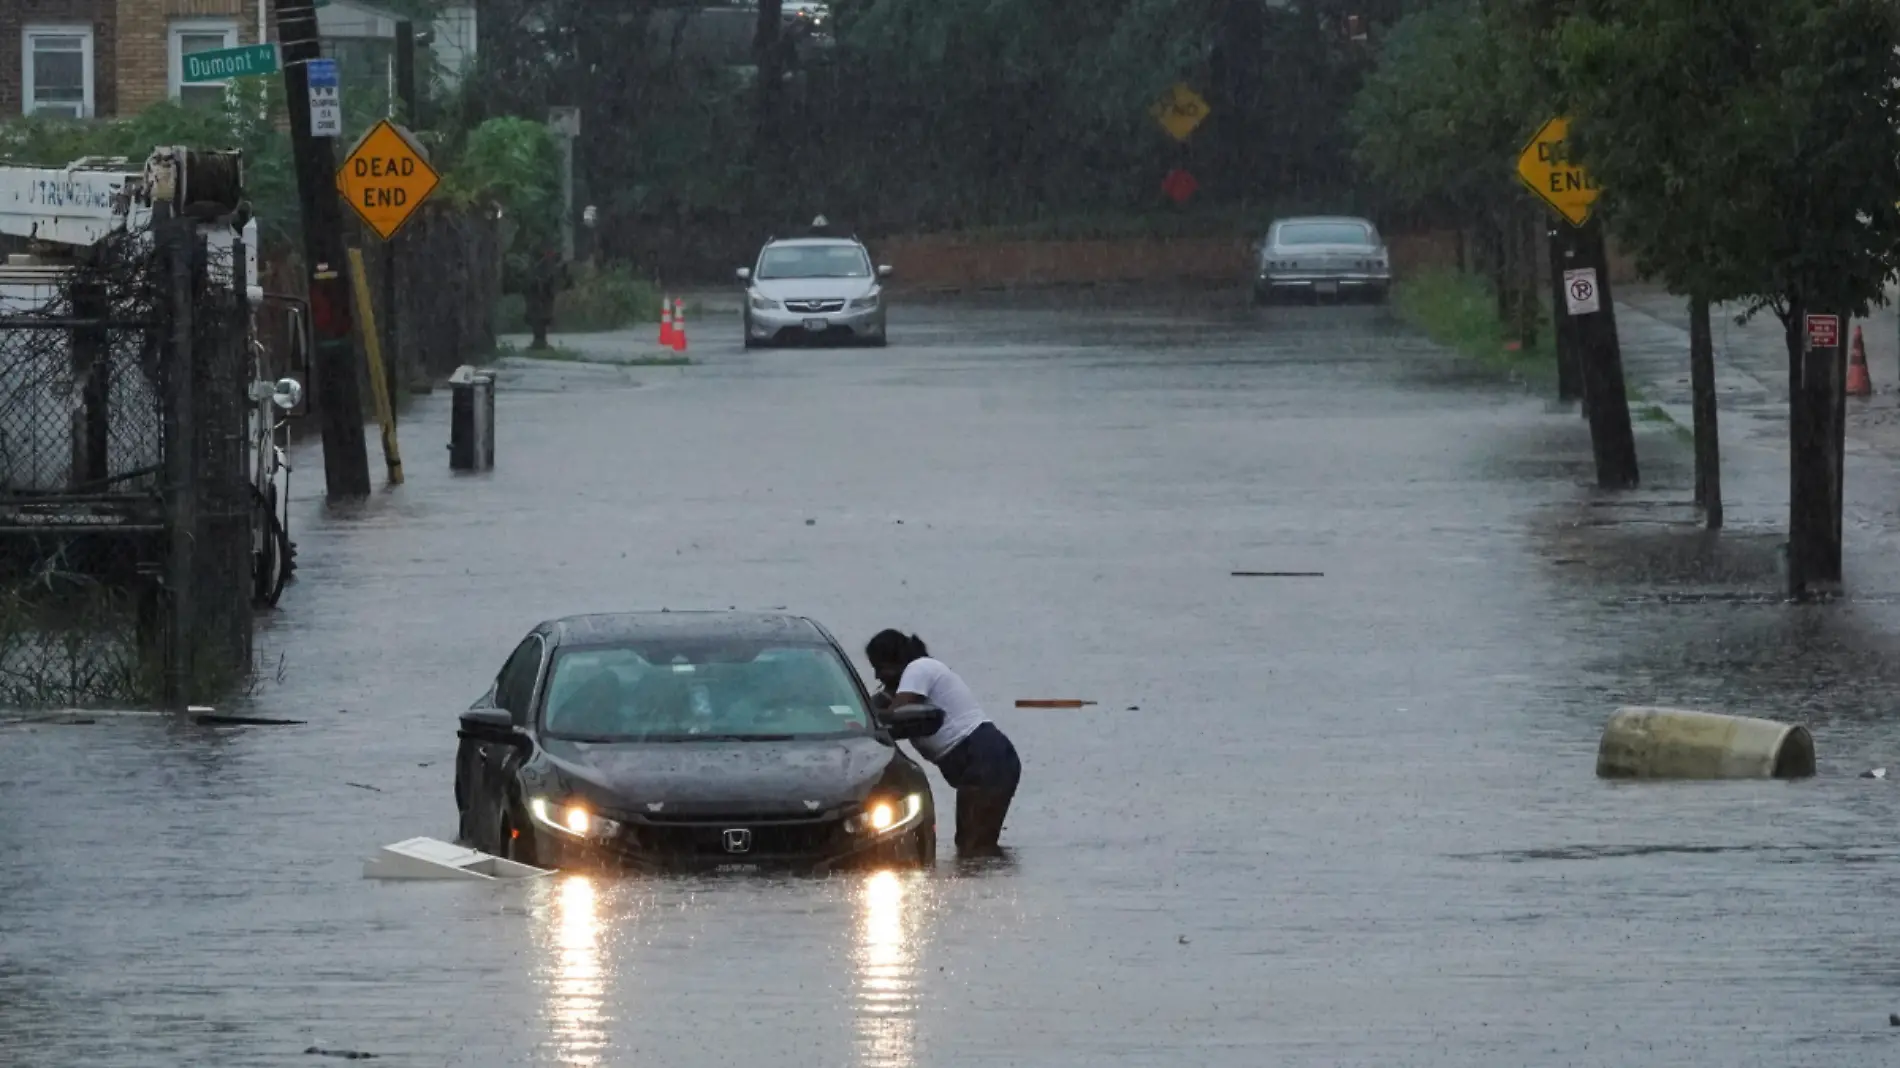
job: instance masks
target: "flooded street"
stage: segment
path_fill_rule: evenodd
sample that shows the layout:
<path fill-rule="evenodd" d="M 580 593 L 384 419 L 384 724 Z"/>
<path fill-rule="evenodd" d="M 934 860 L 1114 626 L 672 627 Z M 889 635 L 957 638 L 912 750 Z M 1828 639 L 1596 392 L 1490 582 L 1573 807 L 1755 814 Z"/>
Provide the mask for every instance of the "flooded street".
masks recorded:
<path fill-rule="evenodd" d="M 695 319 L 690 368 L 512 361 L 499 389 L 496 470 L 457 478 L 446 467 L 448 393 L 423 398 L 400 428 L 409 481 L 356 509 L 325 510 L 314 441 L 294 457 L 299 576 L 259 633 L 261 677 L 244 711 L 304 725 L 210 730 L 151 717 L 0 730 L 0 1032 L 16 1065 L 311 1065 L 352 1049 L 393 1065 L 1709 1065 L 1871 1065 L 1900 1059 L 1898 784 L 1856 776 L 1900 760 L 1900 583 L 1874 532 L 1848 533 L 1853 601 L 1795 608 L 1773 598 L 1775 529 L 1739 527 L 1707 545 L 1687 526 L 1688 449 L 1664 426 L 1639 426 L 1646 487 L 1620 508 L 1592 504 L 1587 426 L 1518 388 L 1476 378 L 1375 308 L 1047 307 L 970 302 L 894 307 L 889 349 L 740 351 L 734 315 Z M 591 610 L 730 607 L 809 613 L 855 653 L 883 626 L 915 630 L 968 681 L 1022 754 L 1025 772 L 998 862 L 961 866 L 949 845 L 953 794 L 933 772 L 945 853 L 934 873 L 801 877 L 560 877 L 527 887 L 366 882 L 360 864 L 377 846 L 415 835 L 453 837 L 455 720 L 536 621 Z M 1814 728 L 1822 774 L 1806 783 L 1606 784 L 1593 776 L 1599 730 L 1619 703 L 1681 705 L 1802 721 Z M 1082 711 L 1015 710 L 1018 697 L 1096 700 Z M 1317 577 L 1233 577 L 1233 571 L 1323 572 Z"/>

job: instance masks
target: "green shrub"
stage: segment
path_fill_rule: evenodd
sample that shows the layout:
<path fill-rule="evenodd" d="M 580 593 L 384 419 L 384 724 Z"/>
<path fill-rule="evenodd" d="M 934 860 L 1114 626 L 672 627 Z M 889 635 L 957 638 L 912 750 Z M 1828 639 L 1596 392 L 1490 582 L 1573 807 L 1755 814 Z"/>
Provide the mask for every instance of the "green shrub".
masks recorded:
<path fill-rule="evenodd" d="M 1395 281 L 1391 298 L 1400 317 L 1436 342 L 1495 369 L 1537 374 L 1555 374 L 1555 351 L 1546 316 L 1535 345 L 1523 350 L 1507 350 L 1505 344 L 1510 335 L 1498 316 L 1497 298 L 1489 283 L 1481 277 L 1452 269 L 1424 269 Z"/>
<path fill-rule="evenodd" d="M 579 265 L 575 269 L 573 286 L 557 295 L 553 330 L 559 332 L 593 332 L 620 329 L 644 323 L 656 323 L 660 315 L 660 295 L 652 285 L 636 277 L 628 267 L 616 266 L 595 268 Z M 525 333 L 529 331 L 522 296 L 510 293 L 496 307 L 495 328 L 498 334 Z"/>

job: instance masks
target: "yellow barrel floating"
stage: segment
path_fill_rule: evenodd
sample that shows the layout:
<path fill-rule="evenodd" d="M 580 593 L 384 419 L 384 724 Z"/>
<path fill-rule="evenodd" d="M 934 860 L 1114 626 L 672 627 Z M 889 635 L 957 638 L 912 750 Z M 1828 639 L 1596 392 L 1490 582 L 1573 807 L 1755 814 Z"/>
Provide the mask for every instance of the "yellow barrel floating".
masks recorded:
<path fill-rule="evenodd" d="M 1617 709 L 1606 725 L 1598 748 L 1597 775 L 1602 778 L 1629 779 L 1792 779 L 1813 776 L 1817 765 L 1812 735 L 1805 727 L 1762 719 L 1671 708 L 1630 706 Z"/>

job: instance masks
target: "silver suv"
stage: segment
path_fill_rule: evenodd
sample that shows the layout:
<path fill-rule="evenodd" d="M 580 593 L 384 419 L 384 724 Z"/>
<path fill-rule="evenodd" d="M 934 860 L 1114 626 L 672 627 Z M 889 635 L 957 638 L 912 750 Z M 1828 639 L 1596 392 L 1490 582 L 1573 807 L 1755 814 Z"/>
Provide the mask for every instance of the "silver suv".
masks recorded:
<path fill-rule="evenodd" d="M 856 238 L 807 237 L 767 241 L 753 268 L 740 268 L 736 274 L 747 289 L 742 319 L 745 348 L 799 339 L 850 341 L 877 346 L 886 345 L 886 306 L 881 282 L 892 274 L 889 266 L 874 266 L 866 249 Z"/>

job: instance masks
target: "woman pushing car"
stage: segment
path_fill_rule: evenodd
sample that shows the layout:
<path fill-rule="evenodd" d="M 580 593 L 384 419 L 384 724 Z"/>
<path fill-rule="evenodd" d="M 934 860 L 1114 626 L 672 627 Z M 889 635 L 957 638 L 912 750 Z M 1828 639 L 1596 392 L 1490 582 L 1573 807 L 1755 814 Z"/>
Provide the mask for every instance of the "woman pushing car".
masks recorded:
<path fill-rule="evenodd" d="M 924 642 L 915 635 L 887 628 L 867 642 L 866 656 L 892 707 L 923 703 L 943 710 L 943 724 L 934 734 L 910 739 L 919 754 L 938 766 L 947 783 L 957 790 L 955 840 L 959 856 L 982 856 L 999 854 L 1000 832 L 1021 776 L 1021 762 L 1009 738 L 986 716 L 966 683 L 941 661 L 931 657 Z"/>

